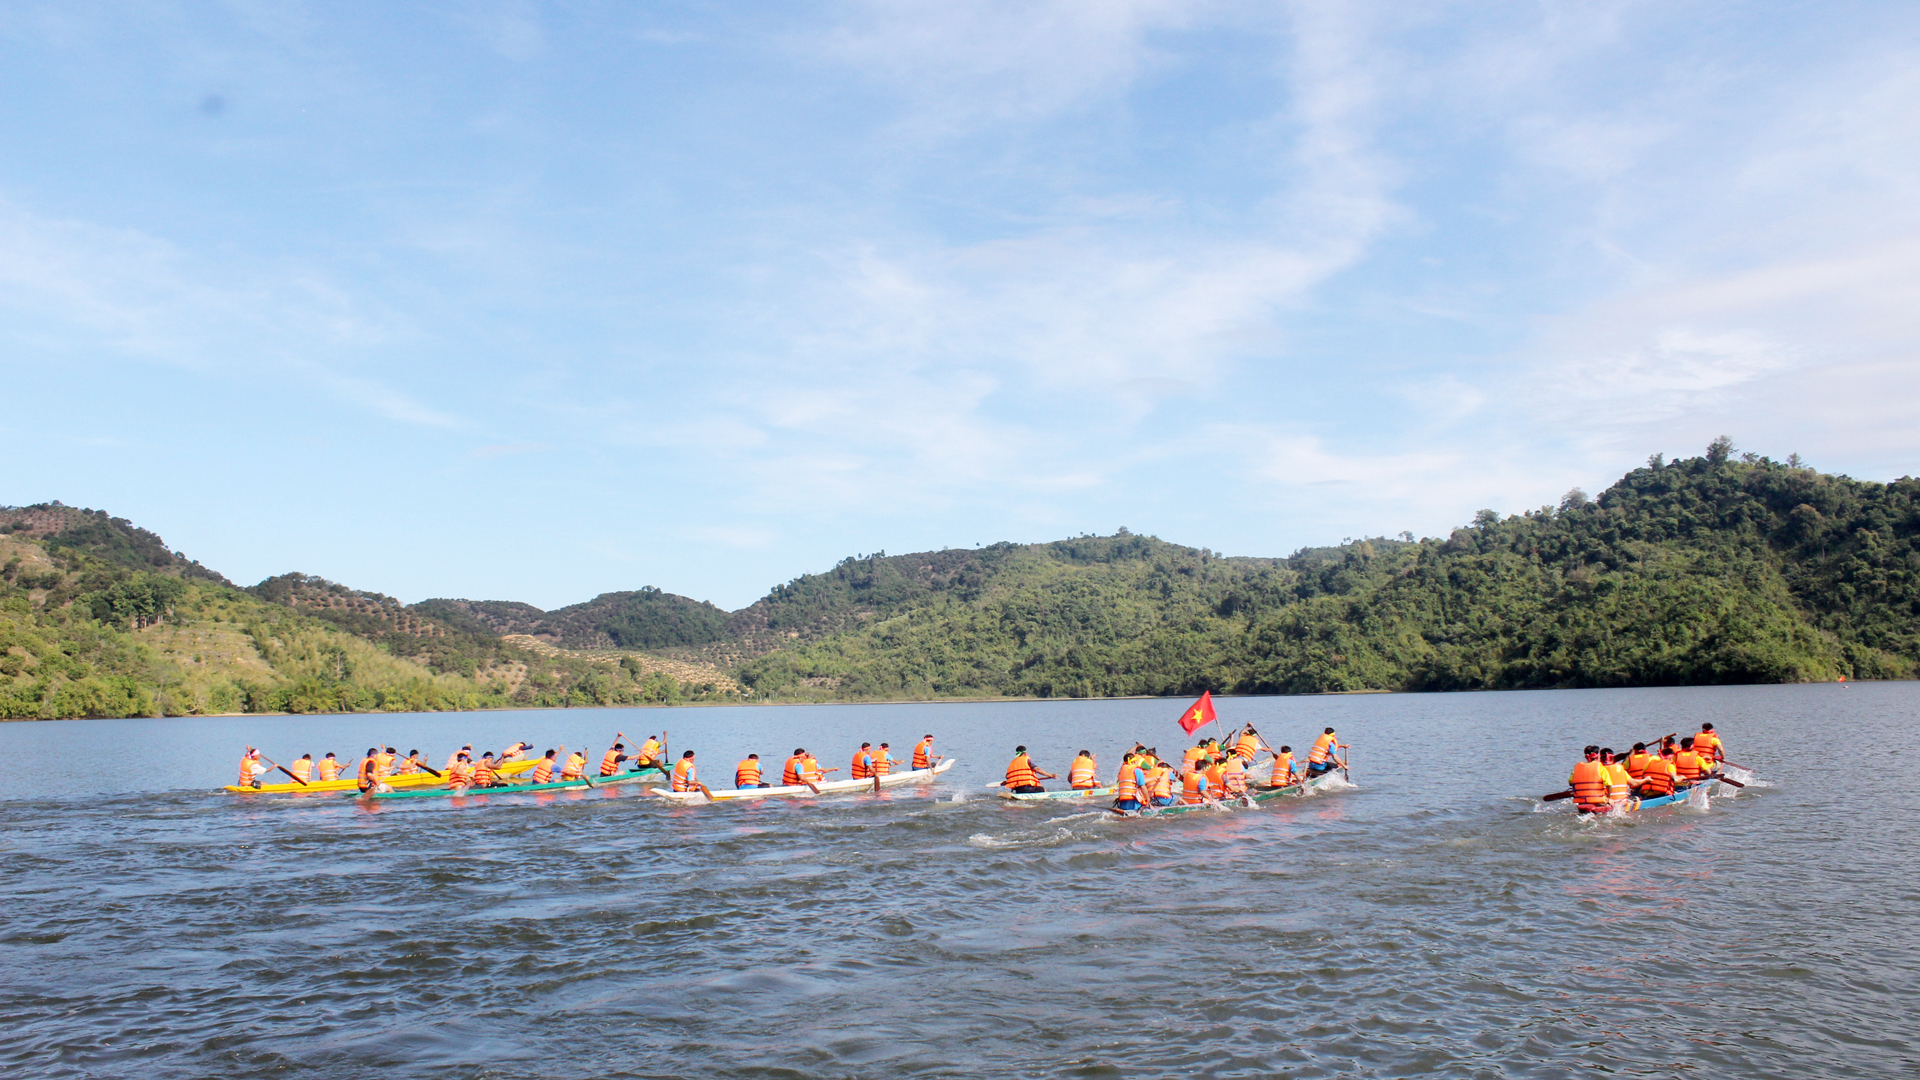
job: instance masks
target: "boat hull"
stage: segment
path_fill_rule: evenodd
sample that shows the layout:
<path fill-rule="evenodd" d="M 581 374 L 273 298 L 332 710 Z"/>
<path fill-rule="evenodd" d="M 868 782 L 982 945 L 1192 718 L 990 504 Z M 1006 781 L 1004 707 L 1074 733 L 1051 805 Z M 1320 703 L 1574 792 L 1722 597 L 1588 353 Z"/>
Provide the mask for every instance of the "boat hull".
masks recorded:
<path fill-rule="evenodd" d="M 771 797 L 811 797 L 815 792 L 806 786 L 777 786 L 768 788 L 712 789 L 712 801 L 727 801 Z M 893 773 L 880 778 L 880 786 L 884 788 L 933 778 L 950 769 L 957 759 L 948 757 L 930 769 Z M 871 779 L 824 781 L 817 785 L 820 794 L 855 793 L 874 789 Z M 676 792 L 653 787 L 646 794 L 680 802 L 705 802 L 708 798 L 701 792 Z"/>
<path fill-rule="evenodd" d="M 1113 795 L 1116 789 L 1111 786 L 1090 789 L 1053 791 L 1038 793 L 1017 793 L 1005 791 L 997 793 L 1000 798 L 1013 801 L 1039 801 L 1067 799 L 1109 797 Z"/>
<path fill-rule="evenodd" d="M 1581 816 L 1617 816 L 1630 814 L 1641 811 L 1668 807 L 1685 803 L 1698 789 L 1705 787 L 1704 796 L 1710 799 L 1719 785 L 1718 780 L 1710 780 L 1679 791 L 1671 795 L 1641 800 L 1631 800 L 1627 803 L 1597 811 L 1578 809 Z"/>

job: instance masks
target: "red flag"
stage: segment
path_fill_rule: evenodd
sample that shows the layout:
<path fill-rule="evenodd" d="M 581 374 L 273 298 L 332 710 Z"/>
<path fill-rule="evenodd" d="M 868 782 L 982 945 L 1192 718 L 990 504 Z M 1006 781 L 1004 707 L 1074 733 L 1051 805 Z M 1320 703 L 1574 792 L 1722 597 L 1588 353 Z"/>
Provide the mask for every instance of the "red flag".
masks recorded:
<path fill-rule="evenodd" d="M 1185 733 L 1190 735 L 1203 725 L 1215 720 L 1216 714 L 1211 699 L 1210 691 L 1206 691 L 1181 717 L 1179 723 Z"/>

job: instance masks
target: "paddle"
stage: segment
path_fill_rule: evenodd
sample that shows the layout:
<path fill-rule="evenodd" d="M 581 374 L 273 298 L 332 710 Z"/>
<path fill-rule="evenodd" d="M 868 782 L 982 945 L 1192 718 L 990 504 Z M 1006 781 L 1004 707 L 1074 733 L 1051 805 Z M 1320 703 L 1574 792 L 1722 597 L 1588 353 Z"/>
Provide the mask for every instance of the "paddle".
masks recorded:
<path fill-rule="evenodd" d="M 309 786 L 308 781 L 302 779 L 283 766 L 267 758 L 262 753 L 261 758 L 265 761 L 303 786 Z"/>
<path fill-rule="evenodd" d="M 1546 802 L 1553 802 L 1562 800 L 1573 797 L 1575 793 L 1572 789 L 1541 796 L 1541 801 Z"/>
<path fill-rule="evenodd" d="M 1744 788 L 1749 785 L 1742 782 L 1736 781 L 1719 774 L 1715 774 L 1705 779 L 1708 780 L 1717 780 L 1722 783 L 1727 784 L 1736 788 Z"/>
<path fill-rule="evenodd" d="M 695 786 L 709 802 L 715 801 L 714 796 L 710 789 L 705 785 L 696 781 Z"/>

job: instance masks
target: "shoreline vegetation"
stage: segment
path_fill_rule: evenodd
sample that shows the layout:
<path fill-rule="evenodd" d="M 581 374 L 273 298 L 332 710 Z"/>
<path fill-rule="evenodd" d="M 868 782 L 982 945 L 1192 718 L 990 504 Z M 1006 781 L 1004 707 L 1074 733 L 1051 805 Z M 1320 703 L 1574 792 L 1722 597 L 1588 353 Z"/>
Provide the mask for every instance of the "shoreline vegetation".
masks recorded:
<path fill-rule="evenodd" d="M 606 594 L 555 612 L 512 601 L 432 599 L 413 604 L 295 572 L 241 588 L 122 518 L 56 503 L 0 509 L 0 719 L 291 714 L 707 704 L 806 704 L 1055 699 L 1658 686 L 1912 678 L 1920 668 L 1920 481 L 1866 482 L 1743 453 L 1722 437 L 1700 457 L 1669 462 L 1658 454 L 1593 499 L 1576 488 L 1558 503 L 1504 518 L 1487 510 L 1445 537 L 1369 537 L 1273 558 L 1225 556 L 1130 533 L 890 556 L 877 551 L 789 581 L 739 612 L 651 588 Z"/>

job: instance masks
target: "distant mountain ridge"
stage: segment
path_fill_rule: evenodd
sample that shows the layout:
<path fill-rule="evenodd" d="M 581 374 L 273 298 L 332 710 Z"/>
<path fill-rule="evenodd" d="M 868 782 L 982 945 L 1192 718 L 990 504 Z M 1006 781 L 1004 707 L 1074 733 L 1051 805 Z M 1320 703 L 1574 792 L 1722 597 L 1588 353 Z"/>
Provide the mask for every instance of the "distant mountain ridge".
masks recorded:
<path fill-rule="evenodd" d="M 514 601 L 435 599 L 411 604 L 295 572 L 241 590 L 122 519 L 54 504 L 0 511 L 0 715 L 119 715 L 129 711 L 218 711 L 221 706 L 306 710 L 692 700 L 855 700 L 984 696 L 1096 696 L 1659 685 L 1912 677 L 1920 667 L 1920 481 L 1864 482 L 1747 454 L 1718 439 L 1704 456 L 1671 462 L 1657 455 L 1591 500 L 1576 488 L 1557 505 L 1503 518 L 1487 510 L 1443 538 L 1371 538 L 1274 557 L 1231 557 L 1131 533 L 889 556 L 880 551 L 794 578 L 738 612 L 652 588 L 608 593 L 552 612 Z M 199 626 L 226 667 L 203 676 L 179 657 Z M 170 661 L 139 660 L 142 640 L 175 642 Z"/>

